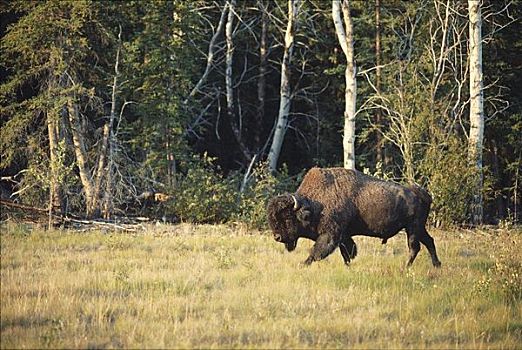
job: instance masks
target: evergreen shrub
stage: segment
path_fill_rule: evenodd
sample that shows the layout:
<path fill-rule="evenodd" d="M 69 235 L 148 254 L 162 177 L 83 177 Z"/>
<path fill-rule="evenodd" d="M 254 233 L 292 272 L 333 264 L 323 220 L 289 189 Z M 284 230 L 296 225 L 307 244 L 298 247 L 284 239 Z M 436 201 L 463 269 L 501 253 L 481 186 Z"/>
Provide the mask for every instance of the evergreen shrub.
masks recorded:
<path fill-rule="evenodd" d="M 300 175 L 292 177 L 289 176 L 286 167 L 279 173 L 274 175 L 269 172 L 267 164 L 261 162 L 252 172 L 242 187 L 244 174 L 239 172 L 230 174 L 226 176 L 222 175 L 219 168 L 214 165 L 214 160 L 205 155 L 200 159 L 195 159 L 187 164 L 187 170 L 185 174 L 178 176 L 175 188 L 170 191 L 173 195 L 173 199 L 168 202 L 168 212 L 185 222 L 200 223 L 221 223 L 233 221 L 242 222 L 253 228 L 266 228 L 266 206 L 269 199 L 278 194 L 285 192 L 294 192 L 300 179 Z"/>
<path fill-rule="evenodd" d="M 200 159 L 194 159 L 186 164 L 187 169 L 186 174 L 178 176 L 175 188 L 171 191 L 173 195 L 173 200 L 169 201 L 168 210 L 176 215 L 181 221 L 197 223 L 220 223 L 228 221 L 237 209 L 237 183 L 235 178 L 222 176 L 214 164 L 214 159 L 205 155 Z"/>
<path fill-rule="evenodd" d="M 424 176 L 429 179 L 427 187 L 433 198 L 431 214 L 431 221 L 435 226 L 461 224 L 469 221 L 471 214 L 471 206 L 473 198 L 474 189 L 477 177 L 476 170 L 469 165 L 467 155 L 467 147 L 457 140 L 449 140 L 443 149 L 434 146 L 428 149 L 421 167 Z M 487 193 L 486 189 L 489 187 L 487 173 L 485 171 L 483 191 L 485 202 Z"/>
<path fill-rule="evenodd" d="M 266 206 L 270 198 L 279 194 L 286 192 L 294 192 L 300 182 L 302 175 L 301 173 L 293 177 L 289 176 L 286 166 L 277 174 L 271 174 L 267 163 L 260 163 L 254 170 L 240 197 L 239 207 L 235 219 L 245 223 L 252 227 L 259 228 L 266 228 L 267 221 L 266 218 Z"/>

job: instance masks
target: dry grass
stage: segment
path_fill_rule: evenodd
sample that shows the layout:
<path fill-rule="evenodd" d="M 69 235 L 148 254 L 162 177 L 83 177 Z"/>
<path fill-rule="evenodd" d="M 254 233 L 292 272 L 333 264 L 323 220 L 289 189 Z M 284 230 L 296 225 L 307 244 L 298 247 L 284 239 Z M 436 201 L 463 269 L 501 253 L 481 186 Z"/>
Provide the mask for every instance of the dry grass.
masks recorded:
<path fill-rule="evenodd" d="M 145 234 L 49 232 L 22 226 L 3 225 L 1 237 L 1 348 L 339 348 L 519 348 L 522 343 L 521 251 L 522 235 L 520 229 L 479 232 L 433 231 L 443 265 L 442 269 L 432 269 L 426 250 L 422 250 L 413 267 L 406 272 L 401 269 L 407 257 L 406 239 L 402 233 L 383 246 L 378 239 L 356 237 L 360 254 L 348 269 L 337 252 L 324 261 L 305 268 L 298 266 L 306 257 L 309 242 L 300 242 L 296 252 L 288 253 L 267 234 L 248 234 L 244 227 L 207 226 L 188 225 L 152 227 Z"/>

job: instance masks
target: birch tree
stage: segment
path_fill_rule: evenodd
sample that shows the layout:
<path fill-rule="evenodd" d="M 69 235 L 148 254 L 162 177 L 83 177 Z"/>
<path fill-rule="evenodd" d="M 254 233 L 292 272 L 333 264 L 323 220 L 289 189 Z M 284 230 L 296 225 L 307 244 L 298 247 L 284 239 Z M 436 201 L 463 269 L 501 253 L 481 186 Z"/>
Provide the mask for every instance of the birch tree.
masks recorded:
<path fill-rule="evenodd" d="M 233 82 L 233 75 L 234 43 L 233 39 L 234 33 L 234 23 L 236 0 L 230 0 L 227 5 L 228 13 L 225 29 L 226 45 L 226 56 L 225 61 L 226 65 L 225 72 L 226 97 L 227 105 L 227 114 L 233 134 L 244 159 L 248 163 L 251 159 L 250 152 L 242 139 L 241 132 L 241 128 L 236 121 L 235 116 L 234 91 Z"/>
<path fill-rule="evenodd" d="M 217 41 L 222 31 L 226 21 L 227 17 L 227 13 L 228 5 L 225 5 L 221 13 L 220 18 L 212 36 L 209 42 L 208 52 L 206 60 L 206 66 L 204 72 L 185 100 L 184 99 L 184 104 L 187 104 L 190 98 L 194 97 L 201 89 L 203 85 L 207 79 L 211 70 L 214 60 L 217 47 Z"/>
<path fill-rule="evenodd" d="M 87 217 L 91 217 L 94 215 L 96 204 L 97 204 L 94 195 L 94 184 L 89 167 L 84 128 L 82 126 L 81 114 L 80 113 L 75 94 L 71 94 L 67 103 L 67 111 L 70 124 L 73 143 L 73 148 L 80 179 L 82 184 L 86 205 L 86 213 Z"/>
<path fill-rule="evenodd" d="M 332 0 L 332 16 L 339 43 L 346 57 L 345 82 L 345 101 L 344 120 L 343 143 L 343 151 L 344 167 L 347 169 L 355 169 L 355 125 L 356 103 L 356 66 L 354 56 L 353 41 L 353 24 L 350 12 L 349 0 L 343 0 L 341 5 L 341 0 Z"/>
<path fill-rule="evenodd" d="M 49 210 L 49 228 L 51 225 L 53 213 L 59 214 L 63 213 L 63 192 L 60 180 L 60 172 L 63 165 L 60 158 L 59 141 L 61 119 L 63 108 L 58 102 L 57 105 L 50 109 L 47 113 L 46 117 L 48 136 L 49 149 L 50 171 Z M 58 80 L 63 79 L 63 77 L 57 77 L 51 74 L 48 80 L 48 84 L 47 88 L 50 97 L 59 85 Z"/>
<path fill-rule="evenodd" d="M 290 111 L 291 99 L 290 74 L 290 64 L 292 57 L 294 46 L 294 39 L 297 26 L 297 20 L 300 4 L 300 0 L 288 0 L 288 21 L 285 36 L 283 60 L 281 66 L 280 98 L 279 111 L 276 123 L 273 138 L 268 157 L 269 168 L 271 172 L 275 172 L 277 168 L 277 164 L 281 150 L 285 134 L 288 127 L 288 116 Z"/>
<path fill-rule="evenodd" d="M 225 74 L 227 109 L 227 113 L 232 125 L 234 125 L 233 121 L 234 115 L 234 101 L 232 81 L 234 44 L 233 41 L 233 29 L 235 0 L 230 0 L 228 3 L 228 15 L 226 24 L 225 29 L 227 50 L 226 51 L 226 67 Z M 238 132 L 234 127 L 233 130 L 237 137 Z"/>
<path fill-rule="evenodd" d="M 114 154 L 115 143 L 114 125 L 116 118 L 116 111 L 120 72 L 119 70 L 121 46 L 121 38 L 122 30 L 120 26 L 118 38 L 118 45 L 114 67 L 114 74 L 111 95 L 111 105 L 109 117 L 105 122 L 103 129 L 102 144 L 99 156 L 98 167 L 95 182 L 95 190 L 94 194 L 95 198 L 100 198 L 100 194 L 102 181 L 105 177 L 105 190 L 102 201 L 103 215 L 107 220 L 111 217 L 113 209 L 114 179 L 113 178 Z"/>
<path fill-rule="evenodd" d="M 254 150 L 259 151 L 261 147 L 261 140 L 262 122 L 265 112 L 265 100 L 266 80 L 268 57 L 267 43 L 268 23 L 268 15 L 267 13 L 270 2 L 264 3 L 264 0 L 258 0 L 258 6 L 261 12 L 261 31 L 259 41 L 259 76 L 257 84 L 257 89 L 258 103 L 254 139 Z"/>
<path fill-rule="evenodd" d="M 377 95 L 381 95 L 381 66 L 382 62 L 381 55 L 381 0 L 375 0 L 375 86 Z M 386 156 L 385 144 L 383 138 L 379 132 L 376 134 L 376 161 L 382 166 L 383 170 L 389 162 Z M 383 117 L 381 109 L 377 108 L 375 114 L 375 121 L 378 128 L 382 130 L 383 124 Z"/>
<path fill-rule="evenodd" d="M 482 39 L 481 30 L 482 22 L 480 1 L 474 0 L 468 0 L 469 28 L 469 51 L 470 73 L 470 120 L 469 143 L 468 154 L 470 163 L 476 170 L 476 181 L 474 189 L 472 208 L 472 219 L 473 223 L 478 224 L 482 223 L 483 209 L 482 186 L 483 180 L 482 157 L 484 130 L 483 82 L 482 63 Z"/>

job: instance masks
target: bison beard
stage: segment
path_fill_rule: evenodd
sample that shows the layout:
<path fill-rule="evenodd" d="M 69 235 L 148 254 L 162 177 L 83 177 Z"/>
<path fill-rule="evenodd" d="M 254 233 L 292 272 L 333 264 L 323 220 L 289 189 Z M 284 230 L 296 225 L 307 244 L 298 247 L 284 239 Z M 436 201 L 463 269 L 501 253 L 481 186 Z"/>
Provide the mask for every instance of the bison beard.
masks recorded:
<path fill-rule="evenodd" d="M 406 230 L 410 255 L 407 265 L 411 265 L 419 252 L 421 243 L 428 248 L 434 266 L 439 267 L 441 264 L 438 258 L 433 238 L 428 234 L 425 227 L 431 204 L 431 197 L 425 190 L 415 185 L 405 186 L 371 177 L 356 171 L 339 168 L 312 168 L 305 176 L 296 193 L 278 196 L 270 200 L 267 207 L 268 222 L 276 241 L 283 243 L 288 251 L 294 250 L 298 239 L 302 237 L 315 241 L 309 256 L 304 263 L 308 264 L 325 258 L 338 247 L 346 265 L 357 255 L 357 247 L 351 236 L 362 235 L 381 238 L 383 244 L 402 229 Z"/>

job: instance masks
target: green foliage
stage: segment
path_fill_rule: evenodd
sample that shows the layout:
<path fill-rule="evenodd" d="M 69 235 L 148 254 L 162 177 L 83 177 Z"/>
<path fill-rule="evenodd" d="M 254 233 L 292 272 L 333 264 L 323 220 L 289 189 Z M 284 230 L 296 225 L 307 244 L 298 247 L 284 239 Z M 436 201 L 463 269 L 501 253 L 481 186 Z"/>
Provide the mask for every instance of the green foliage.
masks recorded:
<path fill-rule="evenodd" d="M 187 32 L 193 29 L 195 14 L 191 9 L 198 3 L 178 1 L 140 3 L 142 2 L 123 3 L 116 5 L 126 13 L 126 18 L 116 17 L 114 21 L 126 20 L 124 29 L 128 38 L 123 44 L 123 54 L 121 66 L 122 76 L 126 83 L 121 87 L 123 98 L 134 102 L 127 110 L 124 126 L 129 153 L 132 157 L 153 171 L 156 180 L 168 183 L 173 160 L 179 161 L 190 160 L 193 152 L 187 145 L 187 141 L 183 134 L 191 116 L 186 111 L 181 101 L 188 93 L 194 63 L 195 49 L 188 41 L 196 39 L 197 35 L 190 36 Z"/>
<path fill-rule="evenodd" d="M 215 31 L 224 3 L 199 0 L 101 2 L 97 1 L 11 1 L 0 9 L 8 24 L 0 40 L 0 71 L 6 76 L 0 85 L 0 170 L 11 176 L 24 169 L 20 197 L 27 204 L 46 205 L 50 179 L 47 120 L 55 120 L 62 143 L 60 153 L 61 183 L 69 208 L 81 211 L 84 202 L 74 156 L 71 130 L 64 106 L 72 94 L 79 108 L 87 153 L 87 168 L 96 169 L 103 123 L 109 113 L 117 47 L 121 48 L 116 103 L 115 191 L 113 198 L 124 198 L 154 186 L 171 186 L 175 199 L 169 209 L 183 220 L 198 222 L 244 221 L 253 226 L 263 227 L 266 200 L 275 194 L 296 189 L 301 169 L 313 166 L 335 166 L 342 163 L 342 135 L 345 59 L 340 48 L 331 18 L 331 2 L 319 0 L 303 2 L 290 75 L 294 93 L 288 131 L 280 159 L 289 167 L 274 177 L 259 165 L 240 192 L 246 165 L 233 139 L 222 94 L 224 90 L 223 35 L 219 35 L 213 64 L 205 83 L 192 99 L 187 96 L 205 70 L 209 41 Z M 376 95 L 375 12 L 374 2 L 355 1 L 351 6 L 354 28 L 358 87 L 356 145 L 357 167 L 381 177 L 416 181 L 428 187 L 434 197 L 433 221 L 446 224 L 467 222 L 474 174 L 466 165 L 467 110 L 466 2 L 450 1 L 453 10 L 448 12 L 450 33 L 440 29 L 446 12 L 440 2 L 381 0 L 381 63 L 380 96 Z M 287 2 L 281 1 L 237 2 L 233 65 L 235 117 L 240 122 L 242 141 L 253 155 L 269 143 L 279 104 L 280 65 Z M 522 147 L 520 135 L 522 128 L 520 76 L 520 23 L 514 23 L 486 38 L 483 47 L 486 107 L 485 152 L 485 194 L 494 189 L 488 209 L 501 218 L 515 212 L 520 175 Z M 502 14 L 505 3 L 487 0 L 484 7 L 484 34 L 520 16 L 520 0 L 513 0 L 509 15 Z M 269 12 L 264 106 L 260 109 L 258 97 L 261 3 Z M 386 151 L 387 161 L 378 163 L 377 147 Z M 216 159 L 200 161 L 194 154 L 210 153 Z M 448 54 L 448 59 L 439 65 L 440 50 Z M 504 209 L 490 210 L 502 201 Z M 377 104 L 382 118 L 376 122 Z M 495 80 L 501 88 L 488 87 Z M 443 12 L 436 16 L 436 5 Z"/>
<path fill-rule="evenodd" d="M 428 189 L 432 196 L 433 200 L 431 215 L 431 221 L 437 224 L 457 224 L 468 220 L 470 205 L 473 193 L 473 180 L 476 174 L 474 169 L 468 166 L 466 148 L 456 139 L 452 139 L 446 147 L 439 147 L 433 144 L 427 152 L 427 155 L 422 164 L 421 169 L 422 173 L 429 179 L 428 185 Z"/>
<path fill-rule="evenodd" d="M 253 170 L 241 193 L 240 189 L 244 174 L 238 173 L 232 173 L 227 176 L 223 176 L 215 164 L 215 159 L 205 155 L 201 158 L 195 156 L 192 161 L 186 164 L 186 174 L 181 174 L 177 176 L 176 186 L 169 190 L 173 197 L 166 205 L 166 211 L 171 215 L 178 217 L 181 221 L 197 223 L 220 223 L 228 221 L 235 221 L 242 222 L 253 228 L 266 228 L 266 206 L 269 199 L 276 195 L 286 192 L 294 192 L 302 176 L 289 176 L 285 166 L 277 175 L 271 174 L 266 163 L 261 163 Z"/>
<path fill-rule="evenodd" d="M 0 42 L 1 57 L 0 64 L 8 74 L 0 86 L 0 95 L 2 130 L 0 141 L 0 149 L 2 153 L 1 168 L 18 167 L 22 164 L 38 161 L 39 156 L 26 141 L 32 137 L 45 139 L 46 125 L 46 118 L 56 118 L 56 114 L 64 105 L 63 97 L 73 93 L 89 96 L 93 91 L 85 88 L 99 69 L 93 69 L 87 61 L 100 50 L 104 49 L 104 45 L 96 45 L 91 41 L 96 35 L 103 36 L 93 19 L 96 15 L 98 8 L 89 1 L 33 2 L 14 1 L 6 8 L 20 16 L 19 20 L 10 26 Z M 78 84 L 73 90 L 70 81 L 75 81 L 73 85 Z"/>
<path fill-rule="evenodd" d="M 260 163 L 253 171 L 250 180 L 241 195 L 239 207 L 235 217 L 238 221 L 246 222 L 249 226 L 257 228 L 266 228 L 267 223 L 266 218 L 266 206 L 269 199 L 279 194 L 286 192 L 295 192 L 302 174 L 294 177 L 289 176 L 286 166 L 278 173 L 274 175 L 270 173 L 267 163 Z"/>
<path fill-rule="evenodd" d="M 227 178 L 219 174 L 214 168 L 213 159 L 205 155 L 200 159 L 196 157 L 190 162 L 186 164 L 187 169 L 185 175 L 178 175 L 175 188 L 172 190 L 173 198 L 168 205 L 168 211 L 178 216 L 182 221 L 204 223 L 218 223 L 227 221 L 235 211 L 238 199 L 236 190 L 237 184 L 233 178 Z"/>

